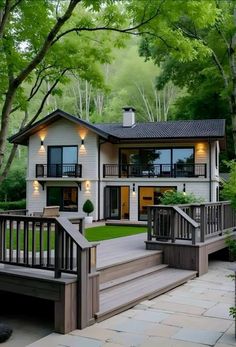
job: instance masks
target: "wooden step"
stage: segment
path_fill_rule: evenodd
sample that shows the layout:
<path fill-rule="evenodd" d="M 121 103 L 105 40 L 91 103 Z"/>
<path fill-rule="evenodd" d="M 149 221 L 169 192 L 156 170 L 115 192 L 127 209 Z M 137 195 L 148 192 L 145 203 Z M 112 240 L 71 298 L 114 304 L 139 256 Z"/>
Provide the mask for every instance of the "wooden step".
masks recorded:
<path fill-rule="evenodd" d="M 98 322 L 115 315 L 132 307 L 144 300 L 153 298 L 162 294 L 196 277 L 196 272 L 194 271 L 166 268 L 159 272 L 152 273 L 144 277 L 140 277 L 118 286 L 111 288 L 107 291 L 101 291 L 100 296 L 100 311 L 95 316 Z"/>
<path fill-rule="evenodd" d="M 100 292 L 105 291 L 103 290 L 108 290 L 115 287 L 133 280 L 139 277 L 143 277 L 156 272 L 159 271 L 160 271 L 168 267 L 168 265 L 164 264 L 160 264 L 162 265 L 159 265 L 152 267 L 139 271 L 133 273 L 129 275 L 118 278 L 111 281 L 100 284 Z"/>
<path fill-rule="evenodd" d="M 162 251 L 148 251 L 146 254 L 139 257 L 135 257 L 114 263 L 97 269 L 100 273 L 100 284 L 112 281 L 118 278 L 123 277 L 148 268 L 162 264 Z"/>

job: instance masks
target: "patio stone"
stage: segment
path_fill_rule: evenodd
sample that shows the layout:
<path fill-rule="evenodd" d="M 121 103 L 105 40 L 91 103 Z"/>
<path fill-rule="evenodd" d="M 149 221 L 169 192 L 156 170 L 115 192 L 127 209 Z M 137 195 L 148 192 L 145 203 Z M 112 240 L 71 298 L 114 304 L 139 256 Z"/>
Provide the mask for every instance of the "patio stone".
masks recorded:
<path fill-rule="evenodd" d="M 123 322 L 119 324 L 117 324 L 114 328 L 114 330 L 126 332 L 130 333 L 143 334 L 148 330 L 154 327 L 155 325 L 154 323 L 146 321 L 136 320 L 134 318 L 132 319 L 127 319 Z"/>
<path fill-rule="evenodd" d="M 126 347 L 139 347 L 146 337 L 145 335 L 138 334 L 134 334 L 123 332 L 115 332 L 110 342 L 112 343 L 119 344 Z"/>
<path fill-rule="evenodd" d="M 218 347 L 218 343 L 220 345 L 234 346 L 236 345 L 235 332 L 235 328 L 234 323 L 235 325 L 234 321 L 231 326 L 223 335 L 219 340 L 217 344 L 215 345 Z"/>
<path fill-rule="evenodd" d="M 93 338 L 98 340 L 105 341 L 110 340 L 114 332 L 111 330 L 99 327 L 96 323 L 96 325 L 86 328 L 82 330 L 76 330 L 70 333 L 70 335 L 87 337 L 89 338 Z"/>
<path fill-rule="evenodd" d="M 170 326 L 157 323 L 154 327 L 149 330 L 146 331 L 146 333 L 148 336 L 165 337 L 171 337 L 178 332 L 181 328 L 177 327 Z"/>
<path fill-rule="evenodd" d="M 201 300 L 188 297 L 186 297 L 178 295 L 171 297 L 167 300 L 170 302 L 178 303 L 183 304 L 187 304 L 193 306 L 199 307 L 207 309 L 214 306 L 215 304 L 215 302 L 213 301 L 205 300 Z"/>
<path fill-rule="evenodd" d="M 169 311 L 171 310 L 175 312 L 188 313 L 192 314 L 193 315 L 200 315 L 207 310 L 204 308 L 198 307 L 185 304 L 174 303 L 170 302 L 162 301 L 160 301 L 156 303 L 153 306 L 153 308 Z"/>
<path fill-rule="evenodd" d="M 70 335 L 63 335 L 65 336 L 61 336 L 59 341 L 58 346 L 75 347 L 81 346 L 82 347 L 102 347 L 103 342 L 93 339 L 83 337 Z M 48 345 L 48 347 L 50 346 L 51 347 L 51 345 Z"/>
<path fill-rule="evenodd" d="M 222 318 L 232 320 L 232 318 L 229 314 L 229 309 L 232 305 L 221 303 L 218 304 L 208 310 L 204 313 L 204 316 L 208 316 Z"/>
<path fill-rule="evenodd" d="M 196 343 L 200 343 L 210 345 L 214 345 L 219 338 L 221 337 L 222 333 L 217 332 L 213 331 L 209 331 L 197 329 L 182 328 L 177 334 L 172 337 L 176 339 L 193 342 Z"/>
<path fill-rule="evenodd" d="M 151 337 L 147 339 L 146 339 L 142 345 L 139 347 L 206 347 L 206 345 L 194 343 L 172 339 L 163 338 L 155 337 Z"/>
<path fill-rule="evenodd" d="M 169 325 L 186 328 L 193 329 L 200 329 L 213 331 L 218 332 L 224 332 L 231 326 L 232 322 L 228 320 L 216 318 L 199 316 L 193 316 L 181 314 L 176 314 L 172 316 L 171 316 L 162 322 L 164 324 Z"/>
<path fill-rule="evenodd" d="M 168 313 L 156 310 L 150 309 L 143 311 L 139 311 L 134 317 L 135 320 L 138 320 L 152 322 L 160 322 L 169 317 L 173 312 L 168 312 Z"/>

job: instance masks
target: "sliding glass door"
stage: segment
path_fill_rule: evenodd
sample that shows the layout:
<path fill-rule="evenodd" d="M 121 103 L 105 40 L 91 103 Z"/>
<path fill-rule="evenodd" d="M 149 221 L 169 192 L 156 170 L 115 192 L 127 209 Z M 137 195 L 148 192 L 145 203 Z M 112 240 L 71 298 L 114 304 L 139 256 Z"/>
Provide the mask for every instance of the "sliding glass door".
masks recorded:
<path fill-rule="evenodd" d="M 104 202 L 104 218 L 107 219 L 113 219 L 117 220 L 122 219 L 129 219 L 129 187 L 127 186 L 121 186 L 123 187 L 115 186 L 108 186 L 110 187 L 105 187 Z"/>

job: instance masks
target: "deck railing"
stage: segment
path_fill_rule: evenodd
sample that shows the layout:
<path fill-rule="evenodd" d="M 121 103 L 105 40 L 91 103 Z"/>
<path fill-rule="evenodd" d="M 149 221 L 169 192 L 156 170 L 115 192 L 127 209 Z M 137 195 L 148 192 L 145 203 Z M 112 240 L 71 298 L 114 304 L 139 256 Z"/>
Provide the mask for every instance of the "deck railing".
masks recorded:
<path fill-rule="evenodd" d="M 77 228 L 67 219 L 62 217 L 56 218 L 47 218 L 0 214 L 0 263 L 4 264 L 37 269 L 53 271 L 55 278 L 60 278 L 63 273 L 68 273 L 73 275 L 77 275 L 78 299 L 79 304 L 78 311 L 78 318 L 79 322 L 78 327 L 82 328 L 88 325 L 89 313 L 91 313 L 91 299 L 88 288 L 91 275 L 96 271 L 96 246 L 88 242 L 83 235 L 84 224 L 82 218 L 78 224 L 80 228 L 79 233 Z"/>
<path fill-rule="evenodd" d="M 222 235 L 225 231 L 236 228 L 236 212 L 229 203 L 231 202 L 223 201 L 225 202 L 220 202 L 200 204 L 196 204 L 173 206 L 160 205 L 152 206 L 148 206 L 148 240 L 170 240 L 174 242 L 178 240 L 191 241 L 193 245 L 197 242 L 204 242 L 208 239 L 217 236 Z"/>
<path fill-rule="evenodd" d="M 182 163 L 180 164 L 159 164 L 147 165 L 125 164 L 120 165 L 118 164 L 103 164 L 103 177 L 118 177 L 120 178 L 125 177 L 129 178 L 130 177 L 191 177 L 202 177 L 207 178 L 207 164 L 190 164 Z"/>
<path fill-rule="evenodd" d="M 77 177 L 81 178 L 82 176 L 82 166 L 81 164 L 77 164 L 71 163 L 73 164 L 36 164 L 36 177 Z"/>

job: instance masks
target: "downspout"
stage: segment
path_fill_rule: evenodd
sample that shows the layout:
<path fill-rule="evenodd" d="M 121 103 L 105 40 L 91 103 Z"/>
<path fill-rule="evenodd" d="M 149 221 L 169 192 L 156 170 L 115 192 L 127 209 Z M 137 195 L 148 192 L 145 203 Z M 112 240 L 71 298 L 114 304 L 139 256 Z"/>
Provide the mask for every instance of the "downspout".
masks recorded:
<path fill-rule="evenodd" d="M 108 142 L 106 141 L 102 141 L 100 137 L 99 139 L 98 146 L 98 220 L 100 220 L 100 203 L 101 189 L 100 184 L 101 186 L 101 170 L 100 165 L 101 161 L 100 157 L 101 157 L 100 153 L 101 147 L 102 144 Z"/>
<path fill-rule="evenodd" d="M 208 140 L 209 146 L 209 200 L 211 203 L 212 199 L 212 159 L 211 148 L 211 144 L 210 139 Z"/>

